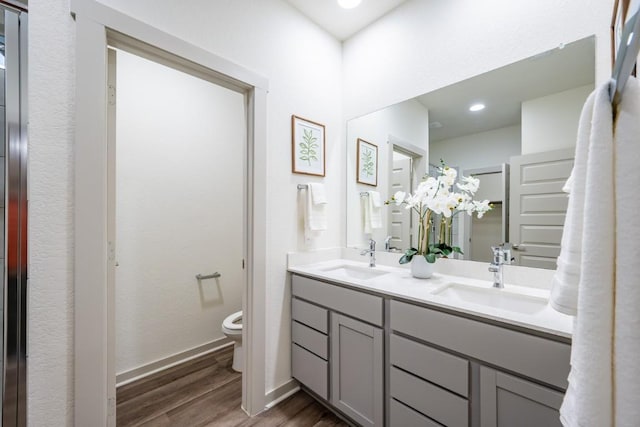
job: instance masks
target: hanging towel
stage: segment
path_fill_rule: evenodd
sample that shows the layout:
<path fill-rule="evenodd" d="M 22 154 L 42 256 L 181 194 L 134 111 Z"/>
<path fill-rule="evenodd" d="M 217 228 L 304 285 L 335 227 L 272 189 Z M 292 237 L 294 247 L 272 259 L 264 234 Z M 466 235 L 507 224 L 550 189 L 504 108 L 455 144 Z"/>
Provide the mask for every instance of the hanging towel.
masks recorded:
<path fill-rule="evenodd" d="M 327 197 L 325 188 L 324 184 L 318 183 L 308 183 L 308 187 L 311 193 L 312 199 L 312 203 L 315 205 L 327 204 Z"/>
<path fill-rule="evenodd" d="M 557 269 L 552 281 L 552 287 L 550 299 L 550 305 L 556 310 L 569 315 L 575 315 L 578 301 L 578 287 L 580 276 L 580 269 L 582 254 L 582 239 L 585 183 L 587 160 L 592 129 L 592 120 L 594 116 L 594 104 L 596 96 L 595 92 L 590 95 L 583 108 L 579 122 L 574 165 L 571 175 L 564 186 L 563 191 L 569 193 L 569 200 L 561 242 L 561 252 L 557 260 Z"/>
<path fill-rule="evenodd" d="M 615 173 L 616 221 L 616 275 L 614 341 L 614 364 L 615 368 L 614 409 L 616 426 L 637 426 L 640 421 L 640 260 L 640 224 L 637 219 L 640 208 L 640 199 L 638 192 L 640 181 L 640 82 L 634 78 L 630 78 L 625 88 L 623 97 L 618 111 L 614 138 L 616 153 Z"/>
<path fill-rule="evenodd" d="M 571 370 L 569 376 L 569 385 L 560 412 L 563 426 L 595 427 L 612 425 L 612 389 L 613 371 L 612 367 L 613 323 L 615 220 L 614 195 L 614 157 L 612 111 L 608 91 L 609 83 L 597 88 L 587 101 L 582 113 L 579 128 L 575 164 L 571 177 L 569 202 L 557 272 L 554 277 L 551 304 L 555 308 L 576 313 L 571 352 Z"/>
<path fill-rule="evenodd" d="M 304 218 L 305 240 L 310 240 L 318 236 L 318 232 L 328 229 L 326 209 L 327 207 L 326 192 L 323 184 L 315 183 L 308 183 L 304 203 Z M 315 199 L 318 201 L 314 201 L 314 194 L 316 194 Z"/>
<path fill-rule="evenodd" d="M 381 208 L 382 204 L 381 200 L 380 193 L 376 191 L 368 191 L 365 196 L 361 195 L 361 202 L 363 217 L 363 229 L 365 234 L 371 234 L 373 230 L 382 228 L 382 215 Z"/>

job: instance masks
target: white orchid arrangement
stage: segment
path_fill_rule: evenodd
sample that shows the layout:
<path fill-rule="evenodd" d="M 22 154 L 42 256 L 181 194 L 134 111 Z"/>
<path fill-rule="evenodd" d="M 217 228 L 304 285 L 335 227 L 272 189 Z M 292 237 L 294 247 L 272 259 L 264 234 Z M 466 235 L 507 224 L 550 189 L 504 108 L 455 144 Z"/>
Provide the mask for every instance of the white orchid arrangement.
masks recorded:
<path fill-rule="evenodd" d="M 457 174 L 456 170 L 447 166 L 441 161 L 438 177 L 425 176 L 414 193 L 410 194 L 400 191 L 396 192 L 385 204 L 406 205 L 406 209 L 413 209 L 419 215 L 419 224 L 418 247 L 408 249 L 400 260 L 400 264 L 409 263 L 415 255 L 422 255 L 430 263 L 434 263 L 438 257 L 446 257 L 455 252 L 462 254 L 461 248 L 452 245 L 452 221 L 455 216 L 462 212 L 472 215 L 475 211 L 479 219 L 492 208 L 488 200 L 476 201 L 473 198 L 479 187 L 480 180 L 471 176 L 467 177 L 461 176 L 460 181 L 456 184 Z M 435 215 L 440 215 L 440 223 L 435 234 L 431 232 Z"/>

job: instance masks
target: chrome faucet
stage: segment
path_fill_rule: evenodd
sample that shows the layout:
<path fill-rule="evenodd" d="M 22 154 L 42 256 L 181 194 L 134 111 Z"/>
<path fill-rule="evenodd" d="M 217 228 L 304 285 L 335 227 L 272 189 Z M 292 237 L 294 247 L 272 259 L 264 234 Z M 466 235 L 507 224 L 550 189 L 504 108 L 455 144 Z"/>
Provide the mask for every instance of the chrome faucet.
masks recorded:
<path fill-rule="evenodd" d="M 492 246 L 491 248 L 493 252 L 493 260 L 490 264 L 488 270 L 494 274 L 493 287 L 501 289 L 504 288 L 503 275 L 503 266 L 505 263 L 507 254 L 502 246 Z"/>
<path fill-rule="evenodd" d="M 391 250 L 391 243 L 392 235 L 391 237 L 390 235 L 386 237 L 384 244 L 385 245 L 384 248 L 385 251 L 388 252 Z"/>
<path fill-rule="evenodd" d="M 376 265 L 375 250 L 376 244 L 375 240 L 371 239 L 369 241 L 369 249 L 367 250 L 363 250 L 360 254 L 364 256 L 364 255 L 369 254 L 369 267 L 375 267 Z"/>

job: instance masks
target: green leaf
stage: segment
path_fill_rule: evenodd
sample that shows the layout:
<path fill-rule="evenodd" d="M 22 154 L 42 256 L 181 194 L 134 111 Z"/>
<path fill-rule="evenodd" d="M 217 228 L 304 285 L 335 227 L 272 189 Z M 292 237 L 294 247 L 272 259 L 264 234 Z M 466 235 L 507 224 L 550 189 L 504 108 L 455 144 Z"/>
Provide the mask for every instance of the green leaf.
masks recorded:
<path fill-rule="evenodd" d="M 425 259 L 430 263 L 435 263 L 437 258 L 435 254 L 434 253 L 430 253 L 425 255 Z"/>
<path fill-rule="evenodd" d="M 413 255 L 408 255 L 404 254 L 399 260 L 399 263 L 402 264 L 406 264 L 412 261 Z"/>
<path fill-rule="evenodd" d="M 455 247 L 452 248 L 453 252 L 455 252 L 460 254 L 464 254 L 462 250 L 458 247 L 453 246 Z"/>
<path fill-rule="evenodd" d="M 429 253 L 436 254 L 440 254 L 444 252 L 436 245 L 430 245 L 429 248 Z"/>

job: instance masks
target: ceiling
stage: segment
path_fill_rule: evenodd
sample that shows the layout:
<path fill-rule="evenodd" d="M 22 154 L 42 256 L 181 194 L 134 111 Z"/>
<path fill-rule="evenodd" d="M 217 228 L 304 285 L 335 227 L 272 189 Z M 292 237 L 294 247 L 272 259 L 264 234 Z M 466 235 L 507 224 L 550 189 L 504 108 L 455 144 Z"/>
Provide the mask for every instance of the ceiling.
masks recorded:
<path fill-rule="evenodd" d="M 430 123 L 439 122 L 443 127 L 430 129 L 430 141 L 437 141 L 486 131 L 503 127 L 519 124 L 521 120 L 521 102 L 594 83 L 595 79 L 595 39 L 591 37 L 543 53 L 415 98 L 429 110 Z M 487 106 L 483 111 L 473 113 L 469 111 L 469 106 L 479 101 Z"/>
<path fill-rule="evenodd" d="M 285 0 L 314 22 L 341 41 L 344 41 L 359 31 L 377 20 L 381 17 L 408 0 L 362 0 L 362 3 L 354 9 L 344 9 L 339 6 L 336 0 Z"/>

